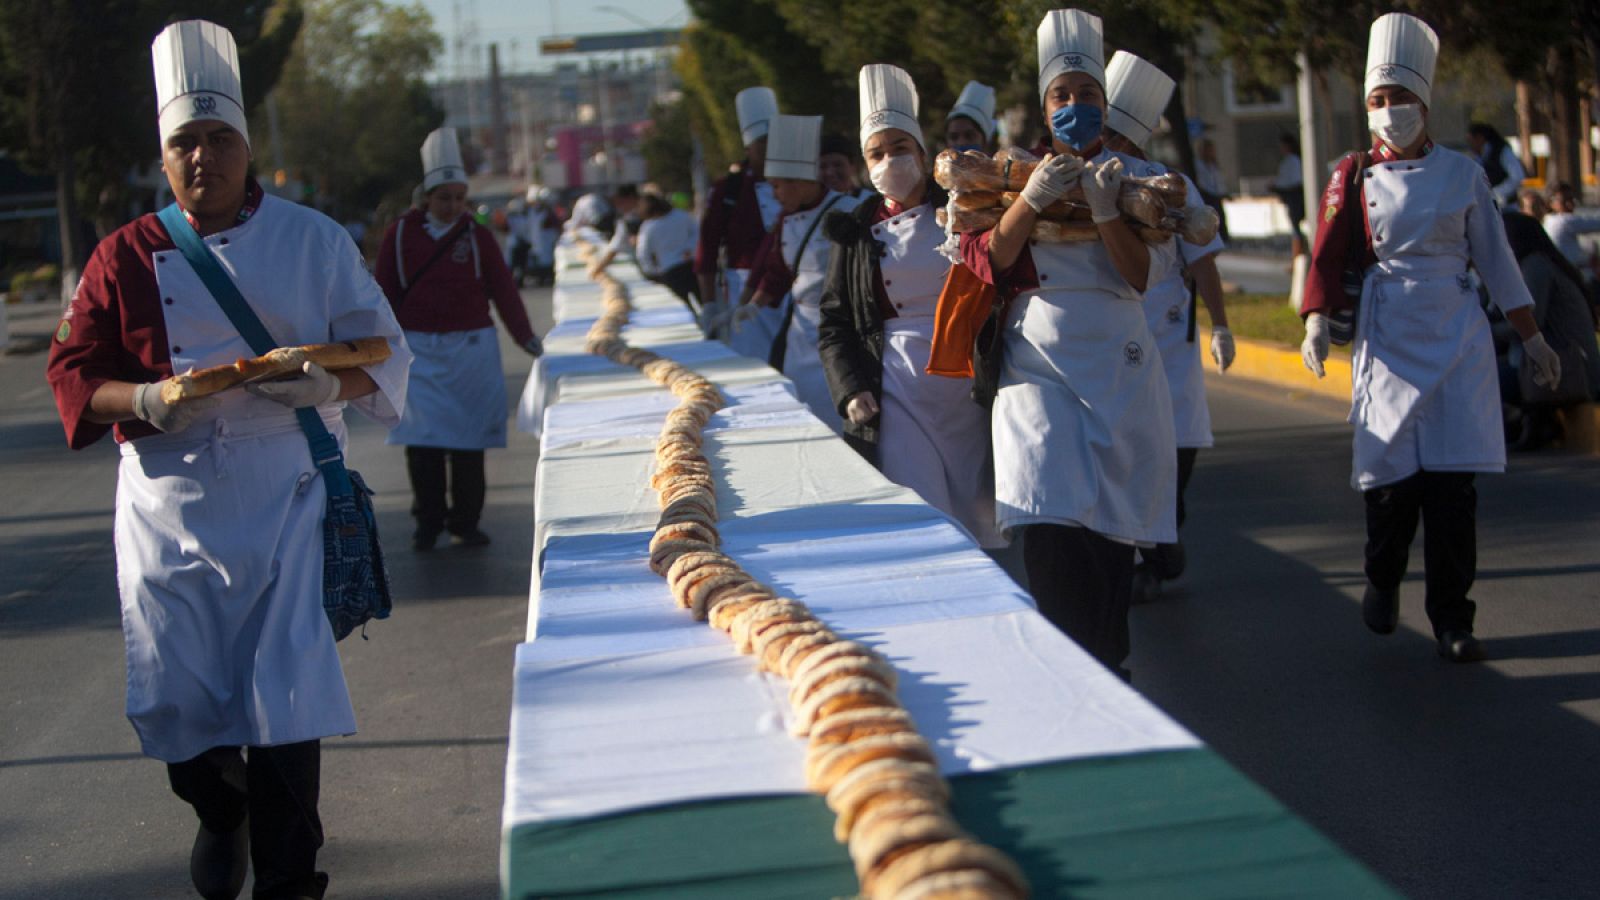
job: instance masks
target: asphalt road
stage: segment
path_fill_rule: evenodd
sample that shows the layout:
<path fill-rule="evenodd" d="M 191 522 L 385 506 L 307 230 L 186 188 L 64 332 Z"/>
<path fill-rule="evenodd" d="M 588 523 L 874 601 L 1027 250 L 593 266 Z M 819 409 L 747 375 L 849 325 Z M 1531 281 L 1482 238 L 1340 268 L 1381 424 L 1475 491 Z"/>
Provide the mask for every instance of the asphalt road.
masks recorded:
<path fill-rule="evenodd" d="M 1420 576 L 1407 581 L 1400 632 L 1377 638 L 1360 623 L 1362 509 L 1348 482 L 1348 433 L 1338 405 L 1230 379 L 1212 379 L 1219 447 L 1202 453 L 1190 496 L 1189 573 L 1158 601 L 1134 610 L 1134 684 L 1252 777 L 1409 895 L 1421 898 L 1579 897 L 1600 881 L 1600 558 L 1600 466 L 1592 459 L 1550 453 L 1514 458 L 1509 475 L 1480 479 L 1479 629 L 1494 659 L 1479 666 L 1451 666 L 1437 659 L 1422 611 Z M 109 535 L 117 453 L 109 445 L 68 453 L 41 377 L 42 354 L 0 356 L 0 674 L 0 898 L 187 897 L 186 858 L 194 827 L 188 809 L 168 792 L 160 765 L 142 758 L 121 712 L 124 669 Z M 490 898 L 496 896 L 499 823 L 513 647 L 524 632 L 536 445 L 522 434 L 489 456 L 490 502 L 484 525 L 497 542 L 482 552 L 446 548 L 422 558 L 408 550 L 408 494 L 401 457 L 375 427 L 356 425 L 352 457 L 375 489 L 398 597 L 395 617 L 341 646 L 362 733 L 326 742 L 323 807 L 332 898 Z M 513 400 L 528 364 L 510 349 L 504 354 Z M 548 326 L 548 294 L 528 294 L 537 327 Z M 47 334 L 54 322 L 13 319 L 14 332 Z"/>

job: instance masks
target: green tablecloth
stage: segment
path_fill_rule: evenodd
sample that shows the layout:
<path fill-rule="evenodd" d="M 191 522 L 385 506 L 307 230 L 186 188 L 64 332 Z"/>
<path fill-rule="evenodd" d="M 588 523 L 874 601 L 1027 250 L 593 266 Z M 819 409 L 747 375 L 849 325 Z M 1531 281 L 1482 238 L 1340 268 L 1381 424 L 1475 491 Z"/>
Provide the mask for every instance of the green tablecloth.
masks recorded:
<path fill-rule="evenodd" d="M 1208 749 L 1093 758 L 953 778 L 953 810 L 960 823 L 979 838 L 1009 853 L 1026 871 L 1037 897 L 1113 898 L 1396 897 L 1391 889 Z M 566 897 L 739 898 L 830 898 L 854 896 L 857 884 L 844 848 L 832 839 L 833 815 L 817 796 L 775 796 L 707 801 L 573 821 L 516 826 L 505 836 L 503 883 L 510 898 Z"/>

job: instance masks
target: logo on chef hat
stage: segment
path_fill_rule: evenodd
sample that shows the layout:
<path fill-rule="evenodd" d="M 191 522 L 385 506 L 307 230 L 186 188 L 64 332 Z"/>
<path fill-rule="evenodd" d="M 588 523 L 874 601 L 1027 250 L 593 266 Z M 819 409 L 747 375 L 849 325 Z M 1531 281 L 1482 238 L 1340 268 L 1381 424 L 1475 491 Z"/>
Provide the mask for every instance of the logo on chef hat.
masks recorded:
<path fill-rule="evenodd" d="M 1069 67 L 1077 68 L 1083 66 L 1083 58 L 1080 54 L 1070 53 L 1062 57 L 1065 64 Z"/>
<path fill-rule="evenodd" d="M 1382 79 L 1388 80 L 1392 80 L 1396 79 L 1399 73 L 1399 69 L 1393 65 L 1384 65 L 1379 68 L 1379 74 Z"/>
<path fill-rule="evenodd" d="M 876 126 L 884 124 L 889 121 L 890 111 L 885 110 L 875 112 L 867 117 L 866 124 L 870 126 Z"/>
<path fill-rule="evenodd" d="M 193 96 L 193 114 L 197 116 L 214 114 L 216 109 L 216 101 L 215 97 L 210 95 L 201 94 Z"/>
<path fill-rule="evenodd" d="M 1124 356 L 1126 365 L 1130 367 L 1138 367 L 1142 365 L 1143 359 L 1143 351 L 1141 346 L 1136 342 L 1130 342 L 1124 346 Z"/>

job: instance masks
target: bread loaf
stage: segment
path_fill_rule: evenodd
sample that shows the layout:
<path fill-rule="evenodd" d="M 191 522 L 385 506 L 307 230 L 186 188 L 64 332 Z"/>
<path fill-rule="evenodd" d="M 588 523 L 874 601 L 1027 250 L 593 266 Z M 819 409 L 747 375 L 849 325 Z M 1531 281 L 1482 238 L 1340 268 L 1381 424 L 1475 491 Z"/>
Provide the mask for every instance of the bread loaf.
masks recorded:
<path fill-rule="evenodd" d="M 387 360 L 391 353 L 388 341 L 380 336 L 335 343 L 278 348 L 258 357 L 238 360 L 230 365 L 216 366 L 175 376 L 161 384 L 161 399 L 169 405 L 217 393 L 253 380 L 299 372 L 305 362 L 313 362 L 330 371 L 354 368 Z"/>

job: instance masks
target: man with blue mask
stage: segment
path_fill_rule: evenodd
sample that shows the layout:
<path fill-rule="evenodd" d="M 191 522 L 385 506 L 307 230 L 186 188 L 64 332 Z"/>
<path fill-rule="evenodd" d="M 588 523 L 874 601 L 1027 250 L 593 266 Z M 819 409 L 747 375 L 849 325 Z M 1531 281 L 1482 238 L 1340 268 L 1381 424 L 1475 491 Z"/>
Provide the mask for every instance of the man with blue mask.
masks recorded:
<path fill-rule="evenodd" d="M 1104 148 L 1100 125 L 1107 105 L 1101 20 L 1081 10 L 1056 10 L 1047 14 L 1037 30 L 1041 110 L 1051 125 L 1053 154 L 1036 167 L 1016 202 L 989 232 L 962 235 L 963 263 L 1010 299 L 992 418 L 997 524 L 1007 536 L 1021 534 L 1029 585 L 1041 613 L 1113 671 L 1128 677 L 1122 664 L 1129 652 L 1128 611 L 1136 547 L 1176 541 L 1177 460 L 1173 413 L 1161 356 L 1142 309 L 1144 290 L 1162 281 L 1173 262 L 1172 241 L 1146 246 L 1123 220 L 1117 202 L 1124 172 L 1144 176 L 1160 171 L 1150 164 Z M 1088 206 L 1098 240 L 1059 244 L 1033 240 L 1034 226 L 1043 210 L 1059 201 Z"/>
<path fill-rule="evenodd" d="M 993 152 L 993 140 L 996 128 L 994 116 L 995 106 L 995 93 L 993 88 L 975 81 L 969 81 L 963 89 L 957 101 L 947 116 L 945 126 L 945 142 L 947 147 L 958 152 L 975 151 L 987 154 Z"/>

